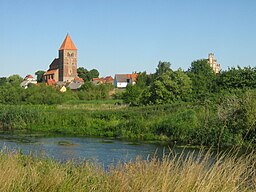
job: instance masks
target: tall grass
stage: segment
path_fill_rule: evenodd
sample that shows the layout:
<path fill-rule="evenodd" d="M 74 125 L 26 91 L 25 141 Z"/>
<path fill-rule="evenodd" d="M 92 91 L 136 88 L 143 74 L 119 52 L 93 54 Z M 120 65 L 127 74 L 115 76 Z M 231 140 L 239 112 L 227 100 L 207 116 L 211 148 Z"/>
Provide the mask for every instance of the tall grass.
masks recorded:
<path fill-rule="evenodd" d="M 111 101 L 104 102 L 100 101 L 94 101 L 78 103 L 68 103 L 54 106 L 40 105 L 0 105 L 0 129 L 5 130 L 23 130 L 28 131 L 43 132 L 47 134 L 61 134 L 77 136 L 103 136 L 139 140 L 161 140 L 168 141 L 183 145 L 197 145 L 221 147 L 232 146 L 252 146 L 256 144 L 256 125 L 255 121 L 256 117 L 256 100 L 249 98 L 255 98 L 248 95 L 247 100 L 235 99 L 226 100 L 219 104 L 205 103 L 193 103 L 185 102 L 163 105 L 147 106 L 131 107 L 124 105 L 116 105 Z"/>
<path fill-rule="evenodd" d="M 197 155 L 191 153 L 187 156 L 174 155 L 170 157 L 165 157 L 161 160 L 155 157 L 147 160 L 138 159 L 134 162 L 130 162 L 111 167 L 106 171 L 101 166 L 94 163 L 85 162 L 79 165 L 70 162 L 63 164 L 47 159 L 41 159 L 36 157 L 10 153 L 0 153 L 0 191 L 80 191 L 119 192 L 131 192 L 152 191 L 156 192 L 160 191 L 165 192 L 198 192 L 255 191 L 256 187 L 255 160 L 256 156 L 254 152 L 240 157 L 233 154 L 223 154 L 215 157 L 215 161 L 210 161 L 211 157 L 210 152 Z"/>

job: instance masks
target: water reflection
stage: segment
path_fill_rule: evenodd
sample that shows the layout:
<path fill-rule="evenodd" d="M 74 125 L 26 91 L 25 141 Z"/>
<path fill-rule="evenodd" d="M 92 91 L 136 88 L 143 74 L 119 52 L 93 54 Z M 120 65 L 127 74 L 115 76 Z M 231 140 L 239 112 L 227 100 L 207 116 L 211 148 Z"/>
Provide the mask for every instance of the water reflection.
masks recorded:
<path fill-rule="evenodd" d="M 101 138 L 79 138 L 75 137 L 69 138 L 64 137 L 58 138 L 26 138 L 26 140 L 31 142 L 20 142 L 11 136 L 5 136 L 0 139 L 0 148 L 6 147 L 10 150 L 17 150 L 21 149 L 24 154 L 28 154 L 32 153 L 35 155 L 41 155 L 49 157 L 55 159 L 59 161 L 64 162 L 71 160 L 77 162 L 81 162 L 85 160 L 96 161 L 102 164 L 106 167 L 113 163 L 133 161 L 139 156 L 143 159 L 145 159 L 149 156 L 153 157 L 152 156 L 156 153 L 158 157 L 162 157 L 164 152 L 169 153 L 168 146 L 163 146 L 143 143 L 134 145 L 130 142 L 121 141 L 117 140 L 105 140 Z M 71 144 L 69 145 L 60 145 L 61 141 L 63 143 Z M 179 153 L 183 150 L 179 149 L 175 151 Z"/>

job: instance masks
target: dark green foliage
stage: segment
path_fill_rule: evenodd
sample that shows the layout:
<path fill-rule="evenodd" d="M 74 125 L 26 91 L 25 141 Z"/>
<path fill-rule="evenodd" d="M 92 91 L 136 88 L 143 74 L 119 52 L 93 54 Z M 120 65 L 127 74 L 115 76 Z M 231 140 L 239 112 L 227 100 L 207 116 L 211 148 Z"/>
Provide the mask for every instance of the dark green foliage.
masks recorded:
<path fill-rule="evenodd" d="M 90 82 L 85 82 L 81 87 L 77 93 L 78 96 L 80 100 L 96 100 L 105 99 L 109 99 L 110 95 L 109 94 L 110 91 L 114 89 L 114 88 L 112 84 L 103 84 L 95 85 Z"/>
<path fill-rule="evenodd" d="M 5 77 L 1 77 L 0 80 L 0 86 L 4 85 L 7 81 L 7 78 Z"/>
<path fill-rule="evenodd" d="M 172 71 L 170 67 L 171 67 L 171 63 L 169 62 L 165 62 L 159 61 L 159 63 L 156 69 L 156 71 L 155 75 L 158 76 L 159 76 Z"/>
<path fill-rule="evenodd" d="M 35 71 L 35 75 L 37 76 L 37 82 L 40 82 L 38 83 L 43 82 L 43 76 L 45 72 L 46 71 L 40 70 L 39 69 L 36 73 Z"/>
<path fill-rule="evenodd" d="M 161 104 L 172 103 L 176 101 L 186 100 L 184 99 L 191 93 L 192 85 L 191 81 L 187 75 L 180 69 L 176 71 L 169 70 L 168 72 L 164 73 L 161 75 L 156 76 L 156 78 L 149 87 L 148 92 L 143 100 L 146 101 L 146 104 Z"/>
<path fill-rule="evenodd" d="M 237 67 L 237 69 L 235 68 L 230 68 L 226 71 L 221 72 L 221 74 L 218 80 L 218 85 L 220 89 L 228 90 L 233 89 L 241 89 L 252 88 L 256 88 L 256 68 L 246 67 L 245 68 Z"/>
<path fill-rule="evenodd" d="M 145 92 L 148 88 L 149 84 L 150 85 L 152 78 L 153 80 L 152 76 L 147 75 L 146 72 L 142 72 L 144 73 L 139 73 L 136 82 L 136 84 L 134 85 L 129 84 L 126 88 L 125 92 L 123 93 L 121 97 L 124 101 L 124 102 L 129 104 L 133 106 L 137 106 L 143 104 L 145 100 L 144 101 L 143 92 Z"/>
<path fill-rule="evenodd" d="M 194 131 L 198 126 L 198 120 L 195 111 L 191 109 L 181 111 L 177 113 L 171 114 L 172 115 L 166 117 L 163 121 L 159 122 L 156 126 L 156 131 L 161 134 L 167 135 L 171 140 L 176 141 L 187 143 L 187 142 L 191 143 L 192 141 L 192 134 Z"/>
<path fill-rule="evenodd" d="M 209 97 L 210 93 L 214 92 L 216 88 L 216 76 L 213 71 L 209 64 L 208 65 L 208 60 L 204 59 L 201 60 L 193 61 L 189 70 L 188 69 L 188 74 L 190 78 L 192 81 L 192 97 L 196 99 L 203 100 Z"/>
<path fill-rule="evenodd" d="M 5 104 L 20 104 L 22 100 L 22 95 L 24 90 L 19 86 L 17 85 L 15 86 L 9 83 L 7 83 L 2 86 L 1 85 L 0 94 L 0 103 Z"/>
<path fill-rule="evenodd" d="M 15 86 L 19 86 L 20 84 L 23 80 L 23 78 L 18 75 L 13 75 L 9 76 L 6 80 L 8 84 Z"/>
<path fill-rule="evenodd" d="M 99 77 L 99 73 L 98 70 L 94 69 L 93 69 L 89 71 L 83 67 L 79 67 L 77 70 L 78 76 L 83 79 L 85 80 L 83 81 L 91 81 L 93 77 L 94 78 L 98 78 Z"/>
<path fill-rule="evenodd" d="M 67 101 L 72 100 L 78 99 L 77 95 L 69 90 L 67 92 L 63 93 L 60 92 L 59 89 L 49 86 L 47 86 L 43 84 L 35 85 L 30 85 L 28 89 L 24 89 L 22 88 L 18 85 L 13 85 L 9 83 L 4 84 L 6 85 L 1 86 L 0 93 L 0 103 L 3 104 L 46 104 L 50 105 L 55 104 L 59 104 Z"/>
<path fill-rule="evenodd" d="M 127 84 L 126 90 L 122 96 L 122 99 L 126 102 L 124 103 L 128 103 L 133 106 L 137 106 L 140 105 L 141 101 L 141 95 L 143 91 L 143 89 L 138 86 L 136 86 L 129 84 L 128 86 Z"/>

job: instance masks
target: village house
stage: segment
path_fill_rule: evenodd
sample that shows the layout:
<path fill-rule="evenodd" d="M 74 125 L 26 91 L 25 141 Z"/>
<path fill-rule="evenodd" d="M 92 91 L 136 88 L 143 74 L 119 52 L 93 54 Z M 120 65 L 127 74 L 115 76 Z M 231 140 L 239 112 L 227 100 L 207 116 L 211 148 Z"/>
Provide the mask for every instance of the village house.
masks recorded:
<path fill-rule="evenodd" d="M 110 84 L 114 85 L 114 80 L 112 76 L 106 76 L 108 77 L 103 78 L 105 77 L 98 78 L 94 78 L 92 79 L 92 83 L 96 85 L 99 84 Z"/>
<path fill-rule="evenodd" d="M 124 88 L 129 84 L 130 84 L 134 85 L 136 82 L 138 74 L 137 73 L 134 73 L 130 74 L 116 74 L 114 80 L 114 86 L 117 88 Z"/>
<path fill-rule="evenodd" d="M 21 83 L 20 86 L 26 89 L 28 88 L 29 84 L 37 84 L 37 80 L 31 75 L 27 75 Z"/>
<path fill-rule="evenodd" d="M 81 78 L 78 77 L 73 80 L 73 81 L 69 83 L 67 87 L 74 91 L 78 89 L 84 84 L 84 80 Z"/>

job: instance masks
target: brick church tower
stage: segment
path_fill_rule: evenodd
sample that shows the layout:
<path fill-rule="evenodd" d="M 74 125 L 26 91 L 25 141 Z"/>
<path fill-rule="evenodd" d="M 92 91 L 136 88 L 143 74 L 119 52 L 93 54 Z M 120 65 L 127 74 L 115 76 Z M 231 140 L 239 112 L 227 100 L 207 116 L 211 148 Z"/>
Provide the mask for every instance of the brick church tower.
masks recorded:
<path fill-rule="evenodd" d="M 58 67 L 59 71 L 59 81 L 68 82 L 70 82 L 74 80 L 77 76 L 77 49 L 75 45 L 68 34 L 67 35 L 59 49 Z"/>

